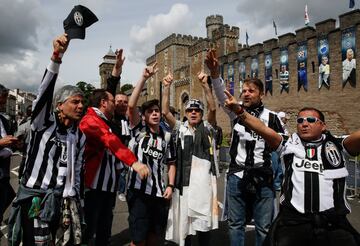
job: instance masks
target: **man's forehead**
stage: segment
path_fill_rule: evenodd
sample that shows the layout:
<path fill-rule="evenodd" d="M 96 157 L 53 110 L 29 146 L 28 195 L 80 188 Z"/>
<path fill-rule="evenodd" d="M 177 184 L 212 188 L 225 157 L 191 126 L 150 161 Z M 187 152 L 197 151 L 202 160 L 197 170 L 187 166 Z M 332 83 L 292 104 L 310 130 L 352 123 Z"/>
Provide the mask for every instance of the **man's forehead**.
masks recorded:
<path fill-rule="evenodd" d="M 319 117 L 319 114 L 314 110 L 306 110 L 299 112 L 299 113 L 298 115 L 303 117 L 310 116 L 314 116 Z"/>
<path fill-rule="evenodd" d="M 70 100 L 81 100 L 85 97 L 82 96 L 84 95 L 78 94 L 71 96 L 67 99 Z"/>
<path fill-rule="evenodd" d="M 123 94 L 117 94 L 115 97 L 116 100 L 128 100 L 128 96 Z"/>
<path fill-rule="evenodd" d="M 146 109 L 146 111 L 150 111 L 150 112 L 154 110 L 159 110 L 160 109 L 158 105 L 154 105 Z"/>
<path fill-rule="evenodd" d="M 259 90 L 259 89 L 255 83 L 249 82 L 245 82 L 243 85 L 243 90 L 244 88 L 249 89 L 255 89 Z"/>

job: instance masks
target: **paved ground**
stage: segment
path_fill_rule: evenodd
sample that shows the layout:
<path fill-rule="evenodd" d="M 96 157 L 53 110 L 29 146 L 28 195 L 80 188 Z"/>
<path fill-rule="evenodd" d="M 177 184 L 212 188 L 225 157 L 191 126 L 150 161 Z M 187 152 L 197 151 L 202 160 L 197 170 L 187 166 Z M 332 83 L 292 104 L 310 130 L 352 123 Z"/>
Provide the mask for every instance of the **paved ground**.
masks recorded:
<path fill-rule="evenodd" d="M 126 202 L 122 202 L 119 200 L 117 200 L 117 204 L 114 213 L 114 219 L 113 223 L 112 232 L 111 245 L 117 246 L 128 245 L 130 241 L 129 234 L 127 218 L 128 216 Z M 220 229 L 213 231 L 211 239 L 211 245 L 229 245 L 229 238 L 227 234 L 227 224 L 224 222 L 220 222 Z M 353 226 L 360 232 L 360 202 L 359 198 L 353 198 L 355 199 L 349 200 L 349 202 L 352 208 L 352 213 L 348 217 Z M 16 191 L 17 190 L 18 184 L 17 173 L 20 160 L 20 157 L 16 156 L 13 159 L 11 169 L 11 183 Z M 247 238 L 246 246 L 254 245 L 254 232 L 253 228 L 249 227 L 246 232 Z M 7 226 L 4 224 L 2 224 L 0 230 L 5 234 L 0 240 L 0 246 L 7 245 L 6 240 Z M 219 187 L 218 191 L 219 195 L 219 199 L 221 202 L 223 195 L 223 176 L 219 181 Z M 4 218 L 8 218 L 8 210 L 5 214 Z M 195 241 L 193 245 L 197 245 Z"/>

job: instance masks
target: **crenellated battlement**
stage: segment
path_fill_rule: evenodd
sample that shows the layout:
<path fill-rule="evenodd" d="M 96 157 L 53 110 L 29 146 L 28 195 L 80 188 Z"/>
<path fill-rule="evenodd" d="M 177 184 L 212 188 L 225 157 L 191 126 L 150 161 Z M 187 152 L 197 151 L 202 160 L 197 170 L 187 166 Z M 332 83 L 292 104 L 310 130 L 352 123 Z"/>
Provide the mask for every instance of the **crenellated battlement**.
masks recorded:
<path fill-rule="evenodd" d="M 221 26 L 217 29 L 213 30 L 212 35 L 213 39 L 219 39 L 225 37 L 230 38 L 234 38 L 238 39 L 239 37 L 240 30 L 239 27 L 235 27 L 235 26 L 230 27 L 230 26 L 226 24 Z"/>
<path fill-rule="evenodd" d="M 151 56 L 146 59 L 146 65 L 148 66 L 154 63 L 155 61 L 156 63 L 156 56 L 154 55 Z"/>
<path fill-rule="evenodd" d="M 209 48 L 210 48 L 210 40 L 208 39 L 200 39 L 200 40 L 189 48 L 189 56 L 192 56 L 200 52 L 204 51 Z"/>
<path fill-rule="evenodd" d="M 250 56 L 254 56 L 259 54 L 259 53 L 263 52 L 263 45 L 262 43 L 258 43 L 250 46 L 250 52 L 249 50 Z"/>
<path fill-rule="evenodd" d="M 174 33 L 172 34 L 160 42 L 155 46 L 155 52 L 157 53 L 166 48 L 172 45 L 177 45 L 190 46 L 199 41 L 203 39 L 202 37 L 192 36 L 193 35 L 188 35 L 176 34 Z"/>
<path fill-rule="evenodd" d="M 211 25 L 223 25 L 223 16 L 219 15 L 211 15 L 206 18 L 206 27 L 210 26 Z"/>

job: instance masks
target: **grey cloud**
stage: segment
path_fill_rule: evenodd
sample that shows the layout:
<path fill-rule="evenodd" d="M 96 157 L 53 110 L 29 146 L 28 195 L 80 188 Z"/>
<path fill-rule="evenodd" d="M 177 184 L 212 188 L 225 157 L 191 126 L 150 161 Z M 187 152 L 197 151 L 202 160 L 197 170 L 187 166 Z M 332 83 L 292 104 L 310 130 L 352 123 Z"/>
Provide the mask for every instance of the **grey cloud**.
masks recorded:
<path fill-rule="evenodd" d="M 310 19 L 310 25 L 314 27 L 317 22 L 330 18 L 337 19 L 339 15 L 350 10 L 348 7 L 348 1 L 331 1 L 325 0 L 307 1 L 301 0 L 297 1 L 281 0 L 260 0 L 246 1 L 242 0 L 237 6 L 237 10 L 240 14 L 240 18 L 245 21 L 250 21 L 253 25 L 254 28 L 259 28 L 270 23 L 272 28 L 272 20 L 274 19 L 277 25 L 279 33 L 283 29 L 289 29 L 290 26 L 293 31 L 304 26 L 304 9 L 306 3 L 308 6 L 308 11 Z"/>
<path fill-rule="evenodd" d="M 0 54 L 6 54 L 21 55 L 24 50 L 36 50 L 36 44 L 38 40 L 37 31 L 41 23 L 43 16 L 40 11 L 39 2 L 36 0 L 28 0 L 24 1 L 14 0 L 0 0 L 0 5 L 2 6 L 0 9 Z"/>

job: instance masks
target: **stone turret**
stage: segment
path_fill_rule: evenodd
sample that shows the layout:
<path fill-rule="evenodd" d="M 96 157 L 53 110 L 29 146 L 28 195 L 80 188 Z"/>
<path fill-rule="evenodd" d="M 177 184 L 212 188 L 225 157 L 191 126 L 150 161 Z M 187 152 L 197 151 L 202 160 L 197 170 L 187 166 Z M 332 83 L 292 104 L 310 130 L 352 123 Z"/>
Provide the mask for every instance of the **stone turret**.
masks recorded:
<path fill-rule="evenodd" d="M 116 56 L 111 46 L 110 46 L 109 50 L 105 56 L 103 57 L 103 61 L 99 66 L 99 73 L 101 78 L 100 87 L 102 88 L 106 88 L 107 86 L 106 81 L 107 83 L 107 78 L 109 78 L 111 74 L 113 67 L 116 61 Z"/>
<path fill-rule="evenodd" d="M 223 16 L 219 15 L 211 15 L 206 18 L 207 38 L 208 37 L 211 41 L 212 37 L 212 32 L 217 29 L 220 28 L 223 24 Z"/>

